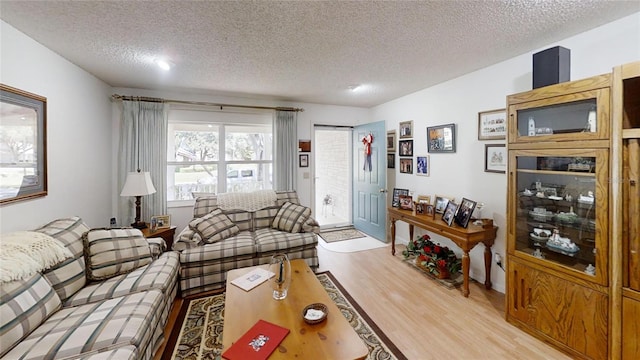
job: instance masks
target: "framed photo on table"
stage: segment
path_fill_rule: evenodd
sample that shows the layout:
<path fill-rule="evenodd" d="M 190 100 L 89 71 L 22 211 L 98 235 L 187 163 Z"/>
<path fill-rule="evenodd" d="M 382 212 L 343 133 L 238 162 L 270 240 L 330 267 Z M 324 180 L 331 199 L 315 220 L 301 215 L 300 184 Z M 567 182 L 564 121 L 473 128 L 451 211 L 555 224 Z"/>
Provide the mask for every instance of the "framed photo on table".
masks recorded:
<path fill-rule="evenodd" d="M 156 229 L 166 228 L 170 228 L 171 226 L 171 216 L 169 215 L 157 215 L 151 217 L 151 227 L 154 231 Z"/>
<path fill-rule="evenodd" d="M 458 206 L 457 204 L 456 204 L 449 200 L 442 216 L 442 220 L 446 222 L 448 226 L 451 226 L 455 218 L 456 213 Z"/>
<path fill-rule="evenodd" d="M 454 201 L 454 198 L 449 198 L 444 196 L 438 195 L 436 195 L 434 205 L 436 214 L 437 213 L 443 213 L 445 210 L 447 206 L 450 201 Z"/>
<path fill-rule="evenodd" d="M 508 156 L 506 149 L 505 144 L 485 144 L 485 172 L 506 173 L 507 161 Z"/>
<path fill-rule="evenodd" d="M 463 198 L 459 206 L 455 215 L 455 222 L 462 227 L 466 228 L 473 212 L 476 206 L 476 202 L 465 198 Z"/>
<path fill-rule="evenodd" d="M 506 109 L 498 109 L 481 112 L 478 113 L 478 140 L 500 140 L 506 138 L 506 128 L 507 124 L 506 119 Z"/>
<path fill-rule="evenodd" d="M 407 189 L 394 188 L 393 190 L 392 205 L 394 207 L 399 207 L 400 201 L 400 195 L 409 195 L 409 190 Z"/>
<path fill-rule="evenodd" d="M 401 209 L 406 210 L 412 210 L 413 208 L 413 200 L 411 196 L 407 195 L 400 195 L 399 198 L 399 205 Z"/>
<path fill-rule="evenodd" d="M 446 124 L 427 128 L 428 150 L 429 153 L 456 153 L 455 132 L 455 124 Z"/>

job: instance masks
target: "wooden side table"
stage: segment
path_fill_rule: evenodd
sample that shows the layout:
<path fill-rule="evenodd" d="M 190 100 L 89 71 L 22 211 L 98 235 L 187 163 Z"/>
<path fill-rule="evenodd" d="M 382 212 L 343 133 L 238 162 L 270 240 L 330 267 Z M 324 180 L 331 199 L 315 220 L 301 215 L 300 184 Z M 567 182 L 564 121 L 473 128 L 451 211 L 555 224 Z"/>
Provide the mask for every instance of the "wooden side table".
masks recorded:
<path fill-rule="evenodd" d="M 175 234 L 176 226 L 172 226 L 169 228 L 160 228 L 155 231 L 151 231 L 151 229 L 148 225 L 147 228 L 141 229 L 142 233 L 145 238 L 159 237 L 163 238 L 167 246 L 167 250 L 171 250 Z"/>

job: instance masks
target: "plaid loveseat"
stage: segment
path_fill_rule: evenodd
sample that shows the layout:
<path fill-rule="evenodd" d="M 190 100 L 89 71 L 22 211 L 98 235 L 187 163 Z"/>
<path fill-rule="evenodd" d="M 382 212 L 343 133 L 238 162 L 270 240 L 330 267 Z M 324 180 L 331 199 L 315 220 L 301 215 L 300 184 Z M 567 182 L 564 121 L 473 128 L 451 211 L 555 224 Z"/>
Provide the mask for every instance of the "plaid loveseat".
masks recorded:
<path fill-rule="evenodd" d="M 93 237 L 94 242 L 87 244 L 88 234 L 98 230 L 90 230 L 78 216 L 54 221 L 34 231 L 49 235 L 64 245 L 73 256 L 47 270 L 22 279 L 0 283 L 0 359 L 151 359 L 163 340 L 163 333 L 177 290 L 177 280 L 179 264 L 177 253 L 159 251 L 157 245 L 163 246 L 163 242 L 149 241 L 146 252 L 125 250 L 113 255 L 90 259 L 88 247 L 95 244 L 108 247 L 103 253 L 113 252 L 114 242 L 127 243 L 146 243 L 138 229 L 101 230 L 98 234 L 103 237 Z M 102 276 L 104 280 L 95 280 L 91 274 Z M 108 271 L 122 274 L 106 276 Z"/>
<path fill-rule="evenodd" d="M 296 229 L 290 232 L 274 229 L 274 220 L 284 204 L 300 204 L 296 191 L 276 191 L 274 201 L 270 204 L 254 211 L 220 208 L 217 195 L 196 198 L 194 209 L 194 221 L 213 213 L 224 213 L 239 229 L 239 233 L 213 243 L 205 243 L 196 230 L 189 226 L 182 230 L 172 248 L 180 252 L 180 289 L 182 297 L 225 287 L 227 271 L 234 269 L 270 263 L 272 254 L 286 253 L 289 259 L 304 259 L 313 271 L 318 268 L 317 244 L 318 223 L 309 215 L 301 229 Z"/>

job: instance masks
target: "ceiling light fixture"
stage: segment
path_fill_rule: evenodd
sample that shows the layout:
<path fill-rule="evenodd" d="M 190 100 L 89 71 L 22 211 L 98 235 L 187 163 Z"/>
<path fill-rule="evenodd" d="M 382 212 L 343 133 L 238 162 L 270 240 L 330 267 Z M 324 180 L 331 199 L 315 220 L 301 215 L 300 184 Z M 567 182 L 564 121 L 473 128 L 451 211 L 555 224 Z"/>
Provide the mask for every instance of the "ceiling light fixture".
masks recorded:
<path fill-rule="evenodd" d="M 159 60 L 156 60 L 156 64 L 163 70 L 168 71 L 170 70 L 172 65 L 169 61 L 161 59 L 157 59 Z"/>

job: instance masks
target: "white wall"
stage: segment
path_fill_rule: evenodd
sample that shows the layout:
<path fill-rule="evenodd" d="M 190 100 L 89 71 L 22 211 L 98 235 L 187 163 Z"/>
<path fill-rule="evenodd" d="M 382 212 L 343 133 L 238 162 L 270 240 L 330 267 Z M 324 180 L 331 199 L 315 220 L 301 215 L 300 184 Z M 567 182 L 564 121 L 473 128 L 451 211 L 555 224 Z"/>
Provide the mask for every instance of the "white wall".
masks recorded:
<path fill-rule="evenodd" d="M 90 226 L 107 226 L 112 215 L 110 203 L 112 177 L 111 164 L 111 106 L 110 101 L 111 87 L 38 43 L 4 22 L 0 21 L 0 82 L 47 98 L 47 145 L 48 167 L 48 196 L 2 206 L 0 210 L 0 232 L 32 229 L 57 218 L 78 215 Z"/>
<path fill-rule="evenodd" d="M 451 123 L 456 123 L 456 154 L 431 154 L 430 177 L 421 177 L 395 172 L 396 187 L 410 189 L 417 194 L 433 195 L 438 194 L 454 196 L 458 202 L 463 197 L 484 203 L 483 217 L 492 217 L 499 228 L 497 240 L 492 250 L 504 256 L 506 252 L 505 234 L 506 226 L 506 174 L 484 173 L 484 144 L 502 143 L 506 141 L 477 141 L 478 112 L 506 107 L 506 95 L 531 90 L 532 78 L 532 54 L 550 47 L 559 45 L 571 49 L 571 79 L 575 80 L 610 72 L 615 65 L 640 60 L 640 12 L 620 20 L 494 65 L 438 85 L 403 97 L 373 108 L 373 120 L 387 120 L 387 130 L 397 129 L 400 121 L 414 120 L 414 155 L 426 154 L 426 127 Z M 471 277 L 484 283 L 483 249 L 480 245 L 471 252 Z M 495 289 L 505 292 L 504 271 L 493 265 L 491 277 Z M 397 239 L 405 243 L 408 239 L 408 226 L 399 225 Z M 434 239 L 452 246 L 448 239 L 432 234 Z"/>
<path fill-rule="evenodd" d="M 192 101 L 240 105 L 277 106 L 303 108 L 303 112 L 298 112 L 298 139 L 312 139 L 312 132 L 314 124 L 342 125 L 353 125 L 368 122 L 370 109 L 351 107 L 313 104 L 253 99 L 239 97 L 217 96 L 189 93 L 184 93 L 126 88 L 114 88 L 113 93 L 121 95 L 155 97 L 174 100 Z M 309 168 L 298 168 L 297 189 L 301 204 L 308 206 L 313 208 L 312 197 L 313 163 L 314 158 L 311 152 Z M 192 218 L 193 210 L 193 201 L 186 201 L 177 206 L 172 204 L 168 210 L 172 224 L 177 226 L 178 233 L 185 227 Z M 113 112 L 112 123 L 113 129 L 112 168 L 115 175 L 117 168 L 116 164 L 120 116 L 121 112 L 121 107 L 119 103 L 113 103 Z M 118 193 L 114 182 L 112 192 Z"/>

